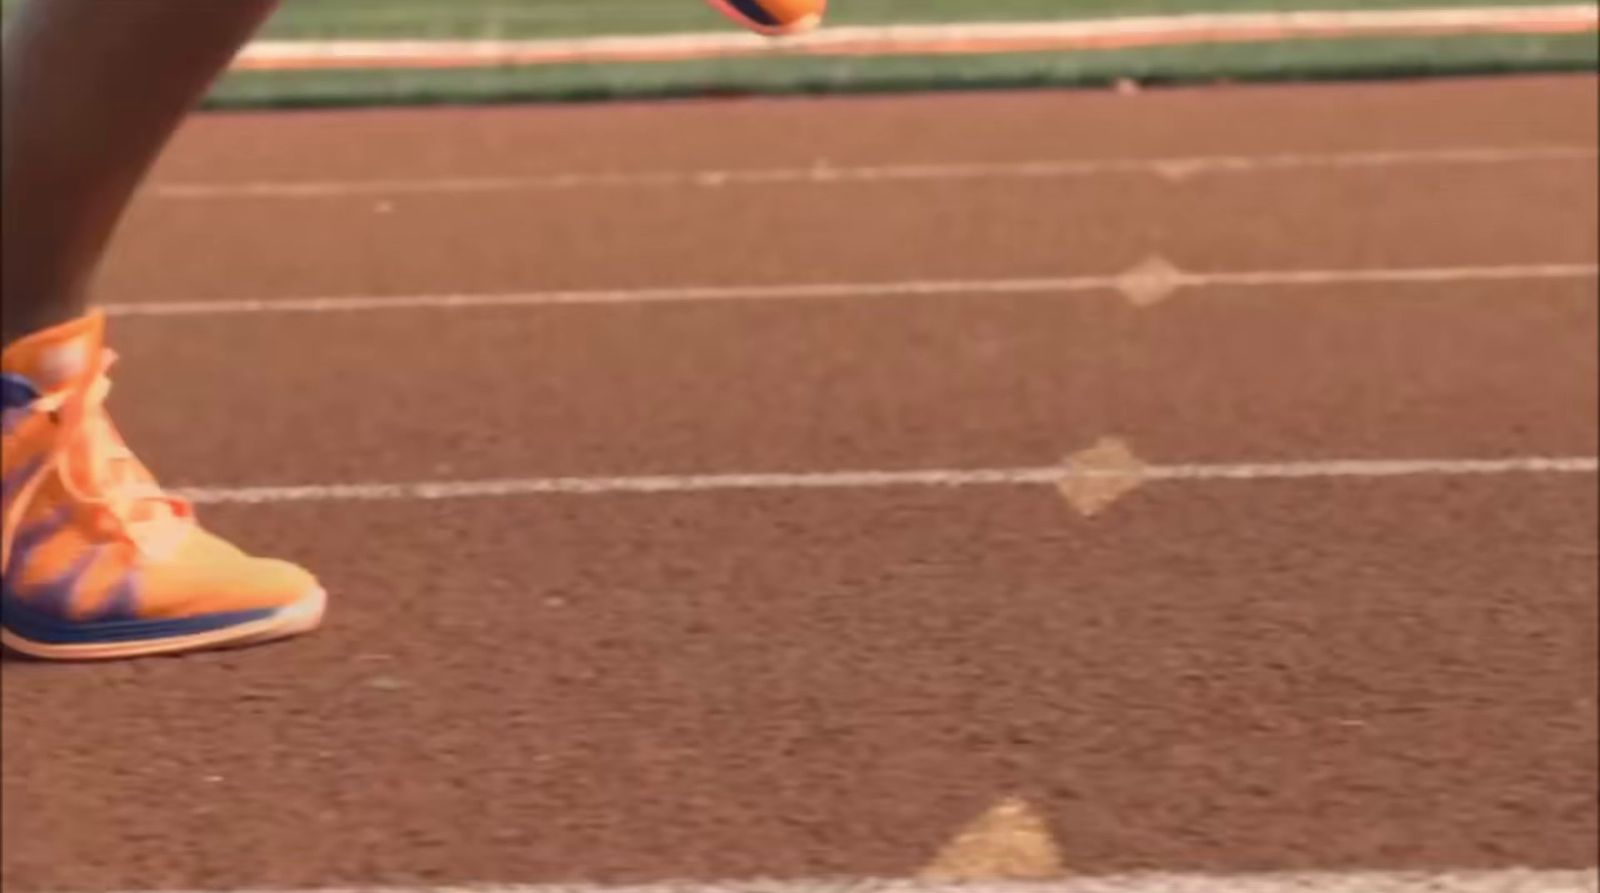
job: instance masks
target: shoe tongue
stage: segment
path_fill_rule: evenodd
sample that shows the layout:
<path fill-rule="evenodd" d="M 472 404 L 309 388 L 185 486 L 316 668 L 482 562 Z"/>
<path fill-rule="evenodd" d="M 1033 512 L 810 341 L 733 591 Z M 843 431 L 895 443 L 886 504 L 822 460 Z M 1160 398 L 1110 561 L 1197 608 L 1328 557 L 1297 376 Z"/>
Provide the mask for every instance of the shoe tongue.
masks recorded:
<path fill-rule="evenodd" d="M 25 378 L 41 392 L 48 393 L 80 378 L 97 358 L 103 346 L 104 326 L 103 314 L 97 311 L 74 320 L 30 335 L 7 347 L 0 356 L 0 372 Z"/>
<path fill-rule="evenodd" d="M 104 317 L 102 312 L 94 311 L 82 317 L 28 336 L 6 348 L 0 356 L 0 369 L 7 387 L 8 408 L 13 397 L 19 397 L 31 390 L 35 394 L 49 395 L 78 383 L 100 359 L 104 348 Z M 86 491 L 102 487 L 120 487 L 153 483 L 153 478 L 145 467 L 125 451 L 120 436 L 103 413 L 97 412 L 83 420 L 82 442 L 113 448 L 113 453 L 97 452 L 103 458 L 93 465 L 81 462 L 67 466 L 75 484 Z M 154 520 L 172 515 L 171 508 L 163 503 L 148 501 L 133 505 L 134 521 Z M 90 454 L 75 454 L 81 458 Z"/>

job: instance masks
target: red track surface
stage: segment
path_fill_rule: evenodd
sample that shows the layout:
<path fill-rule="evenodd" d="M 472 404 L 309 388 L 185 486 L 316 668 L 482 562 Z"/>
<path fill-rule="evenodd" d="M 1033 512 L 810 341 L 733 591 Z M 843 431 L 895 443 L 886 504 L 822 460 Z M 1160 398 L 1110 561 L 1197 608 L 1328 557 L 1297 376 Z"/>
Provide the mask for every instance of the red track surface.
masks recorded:
<path fill-rule="evenodd" d="M 387 883 L 912 875 L 970 818 L 1013 795 L 1045 814 L 1071 871 L 1587 867 L 1596 864 L 1596 494 L 1593 474 L 1153 482 L 1087 519 L 1047 487 L 845 489 L 210 506 L 205 517 L 252 547 L 310 562 L 335 595 L 329 627 L 314 638 L 258 651 L 100 666 L 5 665 L 3 886 L 9 891 Z M 124 360 L 116 402 L 130 438 L 173 484 L 219 486 L 620 475 L 1043 466 L 1111 434 L 1154 463 L 1592 456 L 1596 453 L 1596 280 L 1578 277 L 1183 289 L 1159 305 L 1136 308 L 1115 291 L 182 316 L 117 318 L 112 333 Z M 146 199 L 102 281 L 107 303 L 1114 275 L 1154 255 L 1199 273 L 1595 263 L 1597 234 L 1594 157 L 1251 170 L 1171 178 L 1148 174 L 267 196 Z M 1593 77 L 1420 84 L 552 108 L 209 117 L 194 122 L 160 172 L 159 183 L 358 181 L 861 165 L 1596 145 Z"/>

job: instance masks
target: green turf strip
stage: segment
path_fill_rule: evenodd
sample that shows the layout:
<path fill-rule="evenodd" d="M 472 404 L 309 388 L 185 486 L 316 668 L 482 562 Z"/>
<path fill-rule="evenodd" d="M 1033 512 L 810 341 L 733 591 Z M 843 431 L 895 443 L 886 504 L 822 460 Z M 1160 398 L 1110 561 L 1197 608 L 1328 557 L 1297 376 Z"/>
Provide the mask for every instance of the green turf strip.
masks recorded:
<path fill-rule="evenodd" d="M 1043 86 L 1097 86 L 1126 77 L 1153 83 L 1188 83 L 1224 80 L 1365 78 L 1506 72 L 1595 70 L 1597 41 L 1593 34 L 1557 36 L 1468 36 L 1444 38 L 1377 38 L 973 56 L 730 59 L 664 63 L 627 63 L 445 71 L 361 71 L 238 73 L 223 79 L 208 102 L 212 107 L 264 107 L 446 102 L 566 101 L 737 93 L 809 93 Z M 288 0 L 262 36 L 275 38 L 534 37 L 732 29 L 700 0 Z M 833 0 L 830 21 L 836 24 L 1032 20 L 1227 11 L 1331 9 L 1398 9 L 1447 6 L 1539 5 L 1537 0 Z M 21 0 L 0 0 L 9 13 Z"/>
<path fill-rule="evenodd" d="M 530 37 L 715 30 L 731 26 L 699 0 L 289 0 L 277 19 L 269 25 L 268 36 L 283 38 L 330 37 L 448 37 L 471 36 Z M 1158 14 L 1276 10 L 1342 9 L 1370 10 L 1454 6 L 1537 5 L 1537 0 L 1356 0 L 833 0 L 828 19 L 833 25 L 1067 19 Z"/>
<path fill-rule="evenodd" d="M 947 56 L 737 59 L 686 62 L 551 66 L 458 71 L 366 71 L 242 73 L 227 77 L 210 100 L 213 107 L 334 106 L 379 103 L 468 103 L 526 101 L 573 101 L 762 93 L 888 92 L 939 89 L 1102 86 L 1126 77 L 1150 84 L 1406 77 L 1513 72 L 1594 70 L 1600 57 L 1594 35 L 1541 36 L 1529 35 L 1297 41 L 1146 48 L 1106 51 Z"/>
<path fill-rule="evenodd" d="M 502 37 L 551 37 L 714 30 L 733 27 L 699 0 L 285 0 L 262 36 L 278 39 Z M 1078 19 L 1161 14 L 1329 9 L 1374 10 L 1434 7 L 1540 5 L 1541 0 L 833 0 L 828 21 L 837 24 L 871 24 Z M 0 8 L 10 14 L 23 0 L 0 0 Z"/>

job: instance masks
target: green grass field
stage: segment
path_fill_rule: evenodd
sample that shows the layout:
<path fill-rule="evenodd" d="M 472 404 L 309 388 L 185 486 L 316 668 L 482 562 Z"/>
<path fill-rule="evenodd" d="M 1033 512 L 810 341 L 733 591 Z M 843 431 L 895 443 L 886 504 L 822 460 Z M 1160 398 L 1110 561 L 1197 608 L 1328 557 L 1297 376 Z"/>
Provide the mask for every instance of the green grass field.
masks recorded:
<path fill-rule="evenodd" d="M 286 0 L 263 36 L 281 39 L 338 38 L 505 37 L 568 36 L 720 29 L 729 25 L 698 0 Z M 989 20 L 1052 20 L 1094 17 L 1229 11 L 1332 9 L 1383 9 L 1452 6 L 1535 5 L 1541 0 L 834 0 L 829 20 L 838 24 L 920 23 Z M 24 0 L 0 0 L 0 7 L 9 13 Z"/>
<path fill-rule="evenodd" d="M 361 71 L 240 74 L 227 79 L 210 100 L 217 107 L 318 106 L 535 101 L 579 101 L 741 94 L 789 94 L 1046 87 L 1097 87 L 1130 77 L 1146 84 L 1382 78 L 1593 69 L 1600 60 L 1593 36 L 1464 37 L 1448 39 L 1374 39 L 1151 48 L 1083 53 L 1036 53 L 931 57 L 734 59 L 668 63 L 552 66 L 460 71 Z"/>
<path fill-rule="evenodd" d="M 223 79 L 208 101 L 213 107 L 264 107 L 446 102 L 564 101 L 750 93 L 809 93 L 1043 86 L 1097 86 L 1128 77 L 1147 83 L 1400 77 L 1504 72 L 1594 70 L 1600 62 L 1595 35 L 1555 36 L 1511 35 L 1438 38 L 1385 38 L 997 55 L 870 58 L 769 58 L 442 71 L 357 71 L 238 73 Z M 277 39 L 499 37 L 548 37 L 734 29 L 700 0 L 288 0 L 262 36 Z M 833 0 L 829 21 L 838 24 L 1035 20 L 1226 11 L 1337 9 L 1392 9 L 1449 6 L 1538 5 L 1538 0 Z M 0 0 L 8 13 L 24 0 Z"/>
<path fill-rule="evenodd" d="M 269 36 L 284 38 L 340 36 L 397 37 L 436 36 L 486 36 L 527 37 L 712 30 L 727 27 L 727 23 L 698 0 L 289 0 L 269 29 Z M 1536 0 L 1323 0 L 833 0 L 829 21 L 836 24 L 865 24 L 1017 20 L 1052 20 L 1096 17 L 1224 11 L 1335 9 L 1380 9 L 1437 6 L 1537 5 Z"/>

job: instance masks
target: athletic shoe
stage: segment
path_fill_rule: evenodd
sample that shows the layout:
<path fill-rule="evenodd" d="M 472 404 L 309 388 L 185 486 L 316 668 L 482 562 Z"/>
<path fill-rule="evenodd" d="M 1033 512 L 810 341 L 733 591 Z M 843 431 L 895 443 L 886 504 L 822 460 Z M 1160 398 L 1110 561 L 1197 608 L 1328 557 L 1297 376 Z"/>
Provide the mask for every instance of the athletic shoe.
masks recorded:
<path fill-rule="evenodd" d="M 0 354 L 0 497 L 0 644 L 31 657 L 60 660 L 110 659 L 252 644 L 308 631 L 320 624 L 326 596 L 311 574 L 287 562 L 252 557 L 198 526 L 190 503 L 163 491 L 123 442 L 104 409 L 113 354 L 103 346 L 104 318 L 99 312 L 25 338 Z"/>
<path fill-rule="evenodd" d="M 786 36 L 816 28 L 821 22 L 827 7 L 827 0 L 708 0 L 710 5 L 750 30 L 769 36 Z"/>

